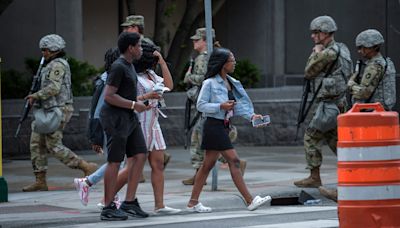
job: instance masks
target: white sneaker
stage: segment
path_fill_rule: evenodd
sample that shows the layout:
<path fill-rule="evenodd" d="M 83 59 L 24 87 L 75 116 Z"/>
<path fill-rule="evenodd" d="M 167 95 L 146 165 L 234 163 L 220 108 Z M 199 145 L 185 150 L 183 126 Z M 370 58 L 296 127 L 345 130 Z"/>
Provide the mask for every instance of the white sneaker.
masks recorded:
<path fill-rule="evenodd" d="M 167 206 L 163 207 L 165 208 L 162 208 L 155 210 L 155 214 L 176 214 L 182 211 L 179 209 L 172 208 Z"/>
<path fill-rule="evenodd" d="M 187 207 L 187 210 L 191 212 L 205 213 L 209 213 L 212 212 L 212 208 L 201 205 L 203 204 L 199 202 L 199 203 L 192 207 Z"/>
<path fill-rule="evenodd" d="M 74 183 L 75 187 L 78 192 L 79 197 L 82 204 L 82 205 L 87 206 L 88 202 L 89 192 L 90 186 L 86 183 L 85 178 L 74 178 Z"/>
<path fill-rule="evenodd" d="M 257 209 L 261 206 L 268 203 L 270 206 L 270 204 L 272 200 L 271 196 L 262 197 L 258 196 L 256 196 L 252 201 L 250 205 L 246 208 L 248 208 L 248 210 L 253 211 Z"/>

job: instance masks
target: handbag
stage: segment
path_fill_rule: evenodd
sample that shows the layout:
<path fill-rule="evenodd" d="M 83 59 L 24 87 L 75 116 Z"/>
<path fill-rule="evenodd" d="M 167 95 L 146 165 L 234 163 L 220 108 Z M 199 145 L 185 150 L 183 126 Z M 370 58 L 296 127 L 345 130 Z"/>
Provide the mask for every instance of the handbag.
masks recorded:
<path fill-rule="evenodd" d="M 61 109 L 58 107 L 53 107 L 49 109 L 38 108 L 40 109 L 34 109 L 33 112 L 34 120 L 33 131 L 37 133 L 44 134 L 52 133 L 56 131 L 59 127 L 61 123 L 62 119 L 62 114 L 63 116 Z"/>

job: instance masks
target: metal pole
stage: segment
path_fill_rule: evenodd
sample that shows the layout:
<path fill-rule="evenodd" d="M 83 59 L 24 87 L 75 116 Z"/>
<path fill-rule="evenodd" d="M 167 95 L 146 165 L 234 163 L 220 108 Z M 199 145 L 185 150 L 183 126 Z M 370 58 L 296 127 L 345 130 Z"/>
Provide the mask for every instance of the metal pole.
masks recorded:
<path fill-rule="evenodd" d="M 210 56 L 213 50 L 212 21 L 212 11 L 211 0 L 204 0 L 205 12 L 205 17 L 207 44 L 207 50 L 208 56 Z M 215 165 L 212 170 L 212 183 L 211 190 L 213 191 L 217 191 L 218 181 L 218 167 L 219 166 Z"/>

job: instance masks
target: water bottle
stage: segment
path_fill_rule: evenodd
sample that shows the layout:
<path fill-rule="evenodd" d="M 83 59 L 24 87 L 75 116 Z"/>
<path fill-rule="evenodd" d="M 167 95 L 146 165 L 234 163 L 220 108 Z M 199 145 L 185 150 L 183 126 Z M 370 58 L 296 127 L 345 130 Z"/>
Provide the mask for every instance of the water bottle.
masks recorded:
<path fill-rule="evenodd" d="M 308 200 L 304 202 L 304 205 L 310 206 L 315 205 L 320 205 L 321 203 L 321 199 L 314 199 L 312 200 Z"/>

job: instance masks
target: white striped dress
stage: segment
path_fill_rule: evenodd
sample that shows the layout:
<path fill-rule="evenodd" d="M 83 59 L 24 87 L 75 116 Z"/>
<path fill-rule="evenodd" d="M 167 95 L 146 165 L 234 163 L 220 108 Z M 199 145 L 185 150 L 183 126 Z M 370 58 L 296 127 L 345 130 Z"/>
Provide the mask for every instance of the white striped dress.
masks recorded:
<path fill-rule="evenodd" d="M 145 139 L 148 151 L 152 151 L 153 149 L 160 150 L 165 150 L 166 146 L 160 126 L 158 120 L 159 114 L 157 109 L 158 100 L 154 99 L 150 99 L 149 103 L 153 108 L 138 114 L 142 129 Z M 152 70 L 147 70 L 147 73 L 139 73 L 138 76 L 137 92 L 137 96 L 141 96 L 146 93 L 151 92 L 156 82 L 163 82 L 163 78 L 159 76 Z"/>

